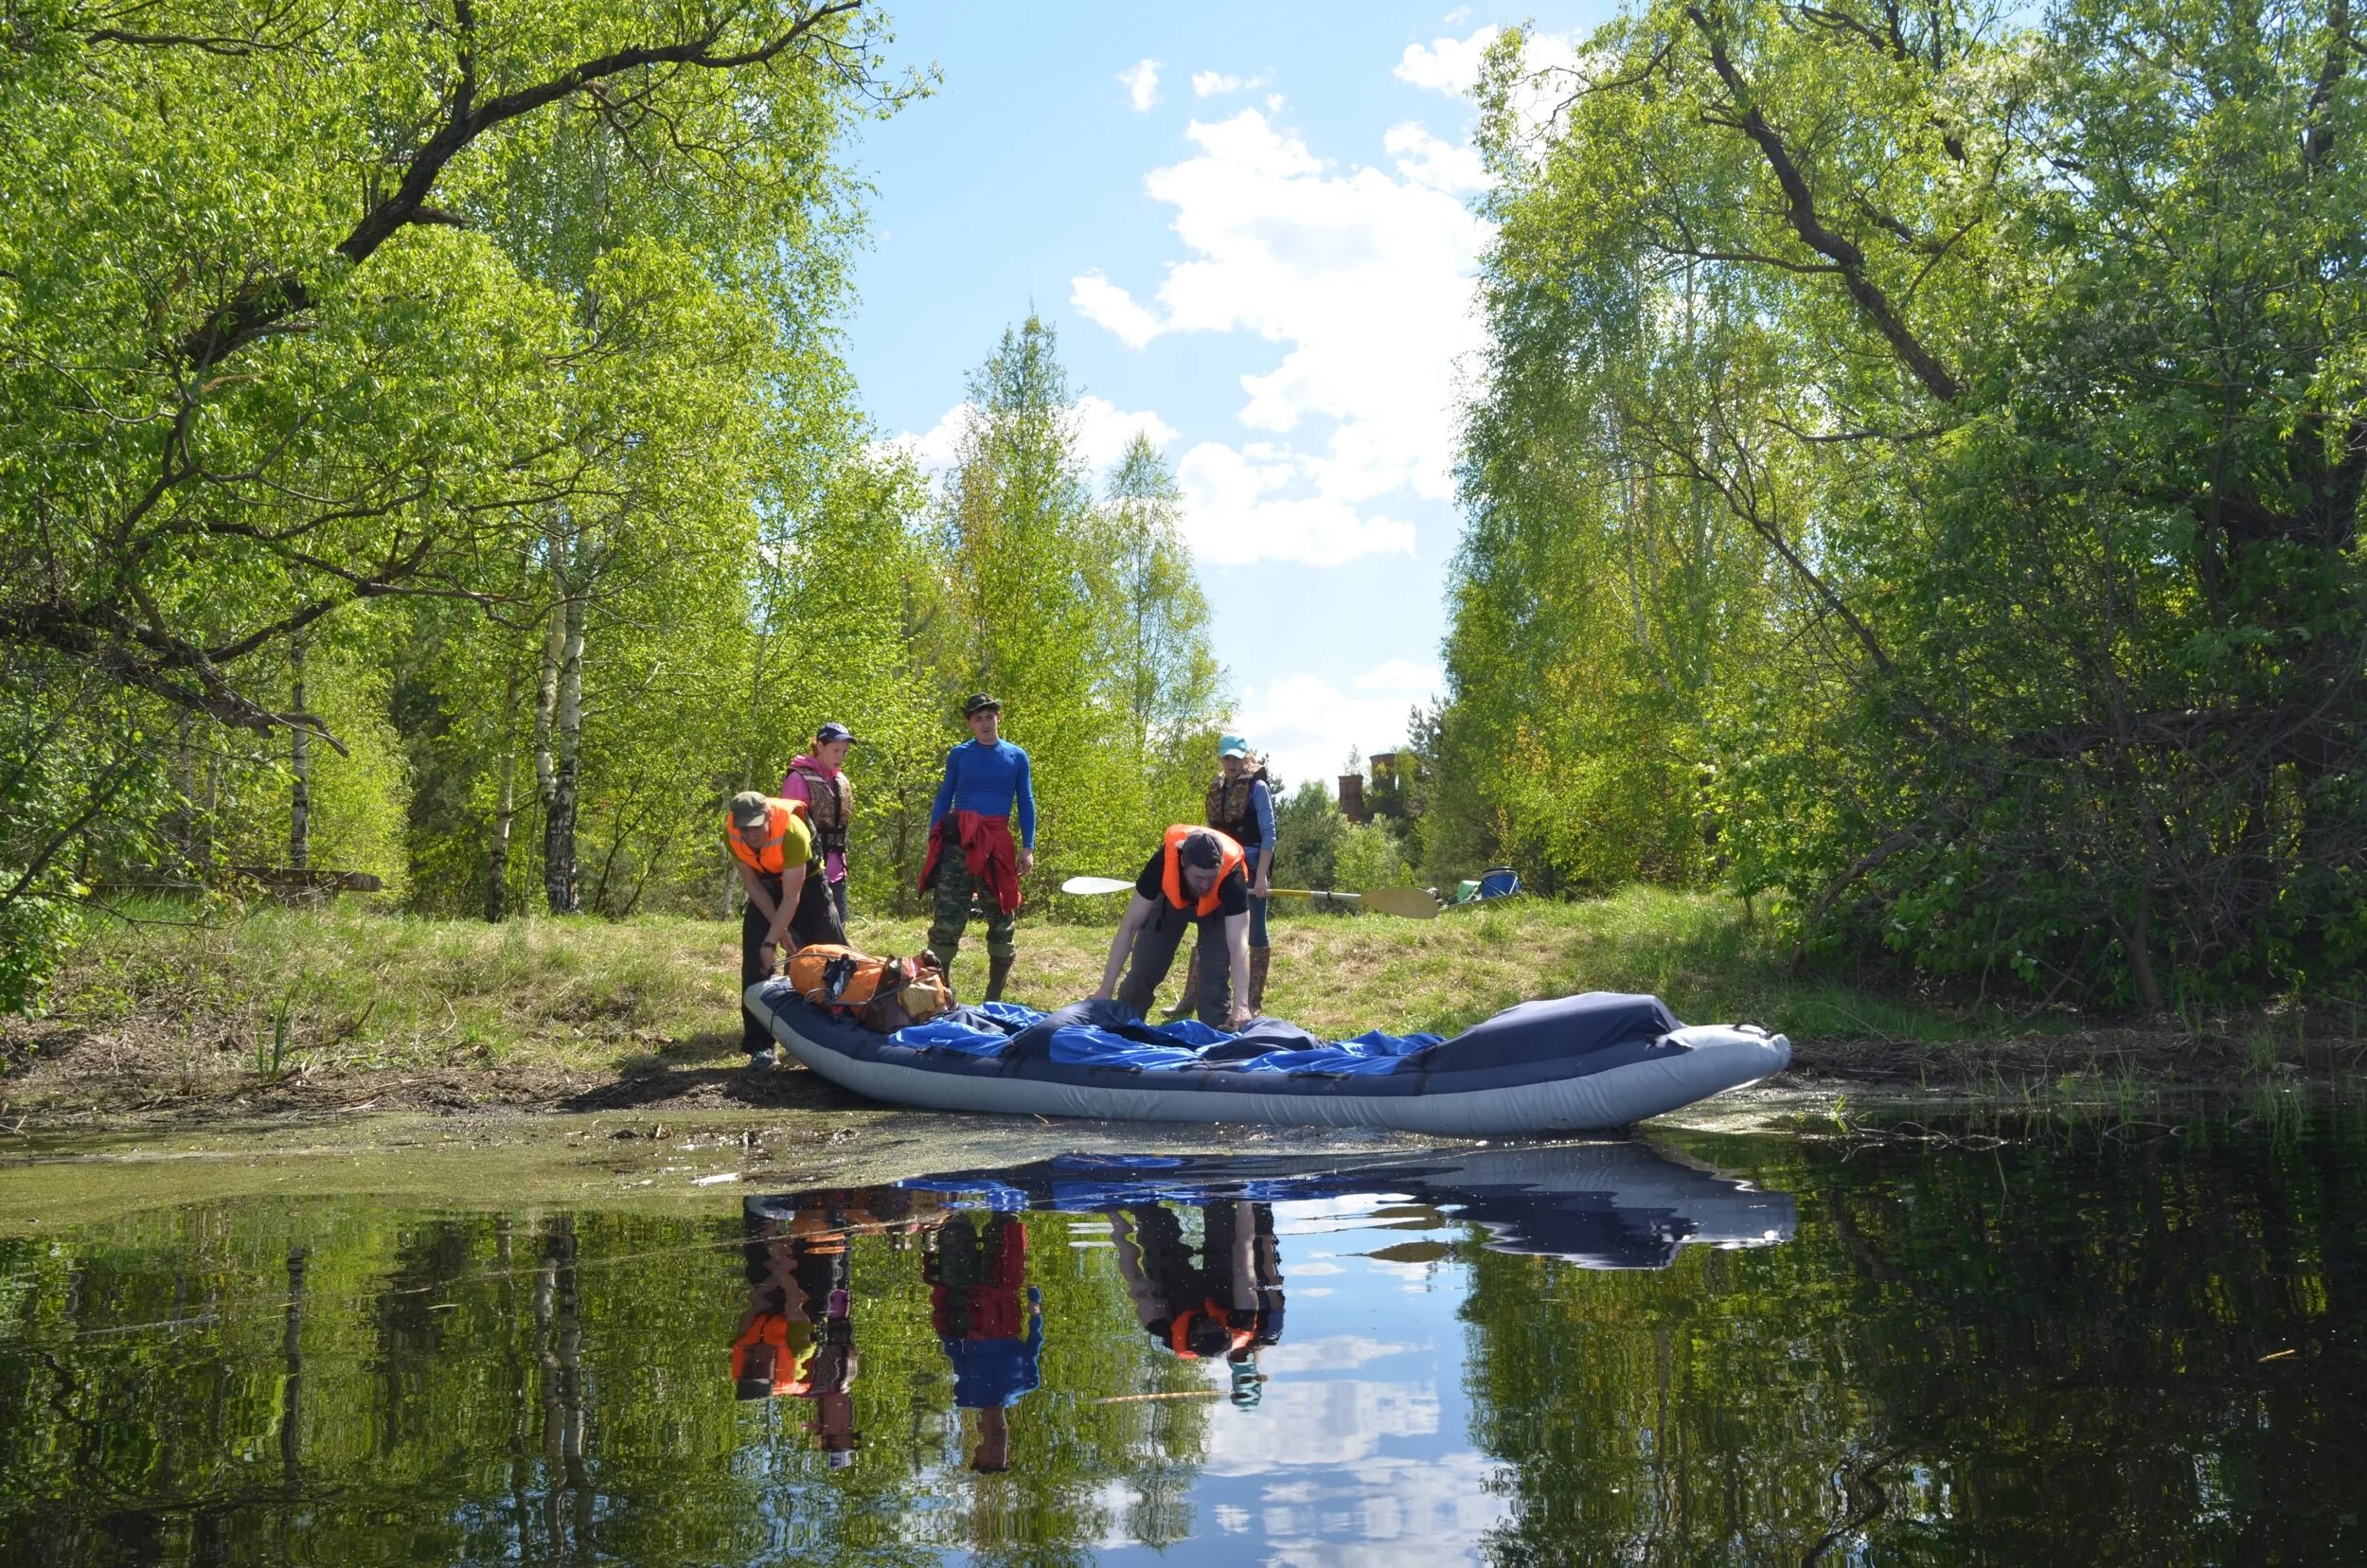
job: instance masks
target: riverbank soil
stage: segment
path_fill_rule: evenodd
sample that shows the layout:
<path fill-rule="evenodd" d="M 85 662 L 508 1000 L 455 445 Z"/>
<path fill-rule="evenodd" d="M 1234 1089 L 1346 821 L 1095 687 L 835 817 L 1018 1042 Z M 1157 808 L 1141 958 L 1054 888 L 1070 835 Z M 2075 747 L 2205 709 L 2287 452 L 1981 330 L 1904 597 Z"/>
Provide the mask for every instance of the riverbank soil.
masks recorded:
<path fill-rule="evenodd" d="M 401 1111 L 513 1113 L 718 1110 L 853 1111 L 865 1103 L 796 1067 L 751 1072 L 738 1050 L 736 925 L 687 919 L 518 919 L 500 926 L 382 914 L 355 904 L 332 911 L 261 910 L 234 919 L 200 921 L 166 906 L 94 932 L 63 970 L 44 1015 L 0 1022 L 0 1131 L 131 1118 Z M 2155 1027 L 1885 990 L 1851 976 L 1797 973 L 1766 925 L 1725 898 L 1643 891 L 1567 905 L 1516 900 L 1428 920 L 1287 915 L 1275 920 L 1268 1010 L 1336 1039 L 1372 1028 L 1453 1033 L 1520 1000 L 1588 989 L 1653 991 L 1688 1021 L 1758 1023 L 1789 1034 L 1796 1052 L 1789 1080 L 1814 1086 L 1928 1087 L 2014 1096 L 2074 1082 L 2227 1082 L 2249 1077 L 2345 1075 L 2367 1059 L 2367 1009 L 2266 1012 Z M 1013 999 L 1048 1007 L 1087 994 L 1097 985 L 1111 927 L 1038 919 L 1024 925 Z M 921 921 L 856 918 L 850 939 L 870 952 L 911 953 L 921 943 Z M 967 945 L 952 978 L 961 996 L 983 989 L 983 953 Z"/>

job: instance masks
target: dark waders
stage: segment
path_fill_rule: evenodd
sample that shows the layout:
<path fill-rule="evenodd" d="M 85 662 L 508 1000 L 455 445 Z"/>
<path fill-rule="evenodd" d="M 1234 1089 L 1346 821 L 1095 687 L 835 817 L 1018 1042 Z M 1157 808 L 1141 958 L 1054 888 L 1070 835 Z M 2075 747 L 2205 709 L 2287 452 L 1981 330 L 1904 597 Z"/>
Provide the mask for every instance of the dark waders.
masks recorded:
<path fill-rule="evenodd" d="M 845 944 L 844 929 L 818 860 L 809 863 L 797 907 L 791 916 L 788 932 L 799 943 Z M 747 987 L 772 977 L 779 956 L 776 953 L 769 966 L 762 950 L 769 932 L 769 921 L 752 899 L 743 905 L 740 981 L 743 992 Z M 776 1043 L 769 1027 L 743 1004 L 743 1050 L 753 1056 L 771 1049 Z M 759 873 L 758 880 L 777 907 L 783 893 L 784 878 Z"/>
<path fill-rule="evenodd" d="M 1137 931 L 1117 999 L 1141 1016 L 1148 1017 L 1158 987 L 1166 978 L 1182 939 L 1197 925 L 1199 933 L 1198 959 L 1191 996 L 1201 1021 L 1219 1028 L 1229 1025 L 1231 987 L 1230 950 L 1225 938 L 1225 918 L 1219 914 L 1201 918 L 1161 899 L 1154 900 L 1152 917 Z"/>
<path fill-rule="evenodd" d="M 1271 963 L 1271 952 L 1267 922 L 1270 900 L 1252 895 L 1250 902 L 1248 1005 L 1253 1014 L 1262 1015 L 1265 989 Z M 1180 995 L 1163 1016 L 1173 1020 L 1194 1009 L 1199 976 L 1206 958 L 1207 941 L 1196 942 Z M 1260 851 L 1254 847 L 1248 851 L 1246 870 L 1254 884 Z"/>

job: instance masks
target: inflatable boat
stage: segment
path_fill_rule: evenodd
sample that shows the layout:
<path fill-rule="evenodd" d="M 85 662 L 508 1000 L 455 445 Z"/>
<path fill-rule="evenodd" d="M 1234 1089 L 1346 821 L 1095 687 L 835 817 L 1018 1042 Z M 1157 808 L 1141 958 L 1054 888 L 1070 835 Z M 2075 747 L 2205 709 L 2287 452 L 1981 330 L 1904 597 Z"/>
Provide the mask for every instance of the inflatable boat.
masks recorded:
<path fill-rule="evenodd" d="M 1453 1037 L 1371 1034 L 1328 1042 L 1281 1020 L 1261 1018 L 1233 1034 L 1189 1020 L 1154 1026 L 1114 1002 L 1084 1001 L 1046 1013 L 998 1002 L 969 1007 L 887 1036 L 869 1032 L 807 1005 L 785 978 L 750 987 L 744 1000 L 795 1059 L 832 1082 L 876 1100 L 925 1109 L 1131 1120 L 1376 1128 L 1464 1138 L 1543 1135 L 1620 1128 L 1780 1072 L 1790 1060 L 1786 1039 L 1751 1026 L 1682 1025 L 1656 996 L 1600 992 L 1520 1004 Z"/>

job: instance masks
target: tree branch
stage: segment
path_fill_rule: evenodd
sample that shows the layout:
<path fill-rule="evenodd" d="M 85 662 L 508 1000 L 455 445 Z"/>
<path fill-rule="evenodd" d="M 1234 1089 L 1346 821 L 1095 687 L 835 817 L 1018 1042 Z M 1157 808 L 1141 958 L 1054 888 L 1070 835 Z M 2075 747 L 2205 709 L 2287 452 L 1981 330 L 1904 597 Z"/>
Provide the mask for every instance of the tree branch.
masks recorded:
<path fill-rule="evenodd" d="M 1954 402 L 1963 390 L 1953 374 L 1910 331 L 1880 287 L 1868 276 L 1864 253 L 1854 242 L 1825 227 L 1818 213 L 1814 196 L 1786 144 L 1751 98 L 1750 89 L 1727 52 L 1725 44 L 1698 6 L 1687 6 L 1685 13 L 1705 40 L 1714 68 L 1740 111 L 1738 128 L 1756 145 L 1786 196 L 1788 221 L 1804 244 L 1835 264 L 1850 295 L 1926 391 L 1940 401 Z"/>
<path fill-rule="evenodd" d="M 436 132 L 414 151 L 395 192 L 373 205 L 333 250 L 349 264 L 359 267 L 398 230 L 416 222 L 437 178 L 451 160 L 487 131 L 577 93 L 602 80 L 652 65 L 676 64 L 709 70 L 729 70 L 770 63 L 825 20 L 859 10 L 865 0 L 832 0 L 804 13 L 778 37 L 736 53 L 714 53 L 721 25 L 684 44 L 632 46 L 584 62 L 543 81 L 478 103 L 472 45 L 465 44 L 456 60 L 460 75 L 449 114 Z M 182 357 L 199 369 L 215 364 L 312 305 L 308 286 L 294 273 L 285 272 L 253 282 L 183 339 Z M 472 35 L 473 15 L 464 3 L 456 10 L 466 39 Z"/>

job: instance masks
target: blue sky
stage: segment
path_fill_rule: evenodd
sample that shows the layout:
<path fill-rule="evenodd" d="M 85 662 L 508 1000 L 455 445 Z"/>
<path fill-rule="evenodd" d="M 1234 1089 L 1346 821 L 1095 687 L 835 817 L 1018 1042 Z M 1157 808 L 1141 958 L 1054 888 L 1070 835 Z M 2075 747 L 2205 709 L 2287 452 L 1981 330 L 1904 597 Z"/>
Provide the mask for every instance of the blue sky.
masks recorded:
<path fill-rule="evenodd" d="M 1403 740 L 1406 709 L 1436 689 L 1447 570 L 1460 530 L 1450 479 L 1457 390 L 1480 342 L 1468 284 L 1487 230 L 1469 208 L 1481 187 L 1463 89 L 1496 22 L 1534 17 L 1556 47 L 1611 14 L 1598 2 L 1498 16 L 1430 4 L 1161 7 L 895 5 L 899 58 L 940 66 L 942 90 L 863 135 L 856 160 L 874 186 L 872 247 L 860 258 L 848 353 L 872 417 L 929 461 L 948 453 L 965 375 L 1031 307 L 1058 328 L 1089 454 L 1106 463 L 1139 428 L 1158 442 L 1184 483 L 1191 538 L 1240 725 L 1289 782 L 1337 774 L 1352 745 L 1369 753 Z"/>

